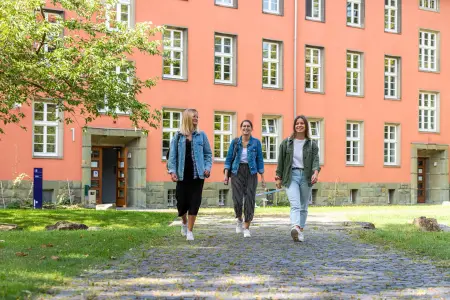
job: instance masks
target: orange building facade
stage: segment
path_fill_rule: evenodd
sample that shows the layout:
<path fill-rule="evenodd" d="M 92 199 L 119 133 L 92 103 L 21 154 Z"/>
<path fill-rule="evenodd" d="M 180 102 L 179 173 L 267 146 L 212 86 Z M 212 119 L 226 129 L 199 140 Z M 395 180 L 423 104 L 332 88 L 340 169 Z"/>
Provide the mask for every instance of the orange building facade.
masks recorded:
<path fill-rule="evenodd" d="M 450 59 L 444 55 L 450 51 L 448 18 L 450 14 L 450 3 L 442 0 L 332 0 L 163 0 L 119 0 L 117 17 L 131 26 L 138 22 L 151 21 L 156 25 L 166 25 L 164 52 L 171 60 L 165 62 L 163 57 L 133 56 L 139 78 L 160 77 L 156 87 L 141 94 L 139 99 L 164 112 L 161 126 L 147 135 L 135 130 L 124 116 L 115 121 L 107 117 L 100 117 L 85 130 L 76 124 L 67 125 L 53 121 L 54 107 L 48 103 L 33 103 L 33 107 L 20 107 L 28 116 L 23 122 L 28 132 L 12 126 L 6 126 L 0 145 L 2 149 L 0 176 L 3 198 L 10 202 L 29 194 L 30 184 L 18 187 L 13 182 L 21 173 L 31 175 L 36 166 L 44 169 L 44 200 L 55 202 L 68 197 L 88 205 L 113 202 L 118 206 L 142 208 L 167 208 L 175 205 L 174 187 L 166 170 L 165 154 L 170 139 L 179 127 L 182 110 L 195 107 L 199 113 L 199 127 L 208 135 L 213 151 L 213 173 L 205 184 L 203 206 L 232 206 L 231 191 L 222 182 L 224 161 L 230 140 L 239 135 L 239 123 L 248 118 L 254 123 L 253 136 L 261 139 L 264 147 L 266 177 L 269 189 L 273 189 L 279 142 L 291 134 L 294 115 L 303 114 L 310 120 L 312 138 L 319 144 L 322 169 L 318 183 L 314 186 L 311 201 L 316 205 L 441 203 L 449 200 L 449 165 L 450 121 L 444 117 L 450 110 L 447 99 L 450 95 Z M 282 193 L 267 201 L 284 201 Z"/>

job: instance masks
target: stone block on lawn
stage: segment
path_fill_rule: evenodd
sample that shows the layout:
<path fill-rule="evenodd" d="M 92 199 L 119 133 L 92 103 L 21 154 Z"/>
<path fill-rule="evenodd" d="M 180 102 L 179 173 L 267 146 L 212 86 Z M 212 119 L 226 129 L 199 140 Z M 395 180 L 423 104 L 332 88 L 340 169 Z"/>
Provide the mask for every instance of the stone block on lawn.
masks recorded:
<path fill-rule="evenodd" d="M 17 224 L 12 224 L 0 223 L 0 231 L 9 231 L 20 230 L 20 229 Z"/>
<path fill-rule="evenodd" d="M 424 231 L 441 231 L 441 229 L 436 219 L 432 218 L 427 218 L 424 216 L 419 217 L 421 218 L 415 218 L 413 221 L 413 225 L 414 225 Z"/>
<path fill-rule="evenodd" d="M 115 210 L 116 208 L 116 204 L 114 203 L 111 203 L 107 204 L 97 204 L 96 206 L 96 210 Z"/>
<path fill-rule="evenodd" d="M 59 221 L 54 225 L 49 225 L 44 228 L 49 231 L 52 230 L 87 230 L 88 228 L 88 226 L 84 224 L 72 223 L 73 222 L 63 221 Z"/>
<path fill-rule="evenodd" d="M 353 227 L 359 227 L 363 229 L 371 229 L 371 230 L 375 229 L 375 225 L 373 223 L 367 222 L 351 222 L 347 221 L 343 223 L 343 226 L 355 228 Z"/>

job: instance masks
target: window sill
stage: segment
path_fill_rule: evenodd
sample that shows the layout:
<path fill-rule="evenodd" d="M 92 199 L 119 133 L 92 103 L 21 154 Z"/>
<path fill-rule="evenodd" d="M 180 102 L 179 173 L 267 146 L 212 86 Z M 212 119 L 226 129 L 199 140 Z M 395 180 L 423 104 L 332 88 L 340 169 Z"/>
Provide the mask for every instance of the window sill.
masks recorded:
<path fill-rule="evenodd" d="M 238 8 L 237 5 L 229 5 L 217 3 L 215 3 L 215 6 L 227 8 L 236 9 Z"/>
<path fill-rule="evenodd" d="M 346 94 L 346 97 L 359 98 L 365 98 L 365 96 L 364 95 L 360 95 Z"/>
<path fill-rule="evenodd" d="M 346 163 L 346 167 L 364 167 L 364 164 L 356 164 Z"/>
<path fill-rule="evenodd" d="M 440 132 L 436 130 L 437 131 L 430 131 L 420 130 L 419 128 L 419 134 L 440 134 Z"/>
<path fill-rule="evenodd" d="M 349 24 L 348 22 L 347 25 L 346 23 L 347 27 L 356 28 L 356 29 L 360 29 L 364 30 L 365 29 L 363 25 Z"/>
<path fill-rule="evenodd" d="M 230 82 L 226 82 L 214 81 L 215 86 L 216 85 L 231 86 L 236 87 L 237 85 L 236 83 Z"/>
<path fill-rule="evenodd" d="M 282 87 L 268 86 L 264 86 L 263 84 L 262 89 L 271 90 L 283 91 L 283 88 Z"/>
<path fill-rule="evenodd" d="M 399 165 L 385 165 L 384 163 L 383 167 L 386 168 L 401 168 L 401 166 Z"/>
<path fill-rule="evenodd" d="M 401 101 L 401 98 L 393 98 L 385 97 L 384 100 L 391 101 Z"/>
<path fill-rule="evenodd" d="M 225 163 L 225 161 L 226 159 L 219 158 L 215 158 L 214 157 L 213 162 L 221 163 Z"/>
<path fill-rule="evenodd" d="M 305 93 L 316 94 L 326 95 L 325 94 L 325 92 L 321 91 L 309 90 L 305 89 Z"/>
<path fill-rule="evenodd" d="M 430 12 L 438 13 L 440 12 L 438 8 L 437 10 L 425 8 L 419 7 L 419 10 Z"/>
<path fill-rule="evenodd" d="M 279 163 L 276 161 L 265 161 L 264 159 L 264 164 L 271 165 L 276 165 Z"/>
<path fill-rule="evenodd" d="M 326 23 L 321 19 L 317 19 L 309 17 L 307 17 L 306 15 L 305 20 L 315 22 L 322 23 Z"/>
<path fill-rule="evenodd" d="M 282 17 L 285 15 L 281 12 L 277 12 L 267 11 L 263 10 L 262 13 L 264 14 L 278 16 Z"/>
<path fill-rule="evenodd" d="M 436 70 L 432 70 L 420 69 L 420 67 L 418 71 L 420 72 L 427 73 L 436 74 L 440 74 L 440 71 Z"/>
<path fill-rule="evenodd" d="M 32 157 L 32 159 L 45 159 L 62 160 L 63 158 L 63 156 L 59 156 L 43 155 L 37 155 L 33 154 Z"/>
<path fill-rule="evenodd" d="M 398 31 L 386 30 L 385 28 L 384 32 L 387 33 L 400 35 L 402 33 Z"/>
<path fill-rule="evenodd" d="M 164 80 L 179 81 L 183 82 L 187 82 L 189 80 L 186 78 L 180 78 L 176 77 L 164 76 L 163 74 L 162 79 Z"/>

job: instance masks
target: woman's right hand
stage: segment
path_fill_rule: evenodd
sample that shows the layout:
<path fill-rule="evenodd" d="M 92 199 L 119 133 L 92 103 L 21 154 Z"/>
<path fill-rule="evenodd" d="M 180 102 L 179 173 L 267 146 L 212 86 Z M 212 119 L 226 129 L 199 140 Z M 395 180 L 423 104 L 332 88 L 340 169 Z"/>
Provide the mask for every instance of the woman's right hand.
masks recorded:
<path fill-rule="evenodd" d="M 276 187 L 277 189 L 281 189 L 282 187 L 282 181 L 279 179 L 277 179 L 276 182 Z"/>
<path fill-rule="evenodd" d="M 171 174 L 171 178 L 173 182 L 177 182 L 178 181 L 178 177 L 177 177 L 176 173 L 171 173 L 170 176 Z"/>
<path fill-rule="evenodd" d="M 228 185 L 229 181 L 229 179 L 227 175 L 227 173 L 224 177 L 223 183 L 225 184 L 223 185 Z"/>

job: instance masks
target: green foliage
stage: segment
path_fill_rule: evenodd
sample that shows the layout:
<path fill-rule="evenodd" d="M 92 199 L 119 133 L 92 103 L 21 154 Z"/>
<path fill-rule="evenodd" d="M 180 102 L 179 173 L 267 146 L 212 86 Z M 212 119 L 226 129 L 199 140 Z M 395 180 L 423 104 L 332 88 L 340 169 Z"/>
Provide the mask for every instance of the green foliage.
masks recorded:
<path fill-rule="evenodd" d="M 161 41 L 155 39 L 155 35 L 163 31 L 163 27 L 156 27 L 148 23 L 137 23 L 130 29 L 124 24 L 114 24 L 114 30 L 108 29 L 105 16 L 111 11 L 107 7 L 113 7 L 118 0 L 48 0 L 56 9 L 64 11 L 64 17 L 48 17 L 44 8 L 48 8 L 45 0 L 1 0 L 0 5 L 0 121 L 3 127 L 11 122 L 25 128 L 19 123 L 25 116 L 20 106 L 30 106 L 33 102 L 42 100 L 53 101 L 64 115 L 63 119 L 67 123 L 77 122 L 81 119 L 85 126 L 100 116 L 101 108 L 107 108 L 106 114 L 117 119 L 117 111 L 126 112 L 135 127 L 148 131 L 149 126 L 155 128 L 159 125 L 160 111 L 151 109 L 148 104 L 139 101 L 135 98 L 145 89 L 155 85 L 155 79 L 139 79 L 128 57 L 138 52 L 148 55 L 160 55 Z M 116 72 L 117 67 L 126 72 Z M 0 126 L 0 134 L 4 131 Z"/>

